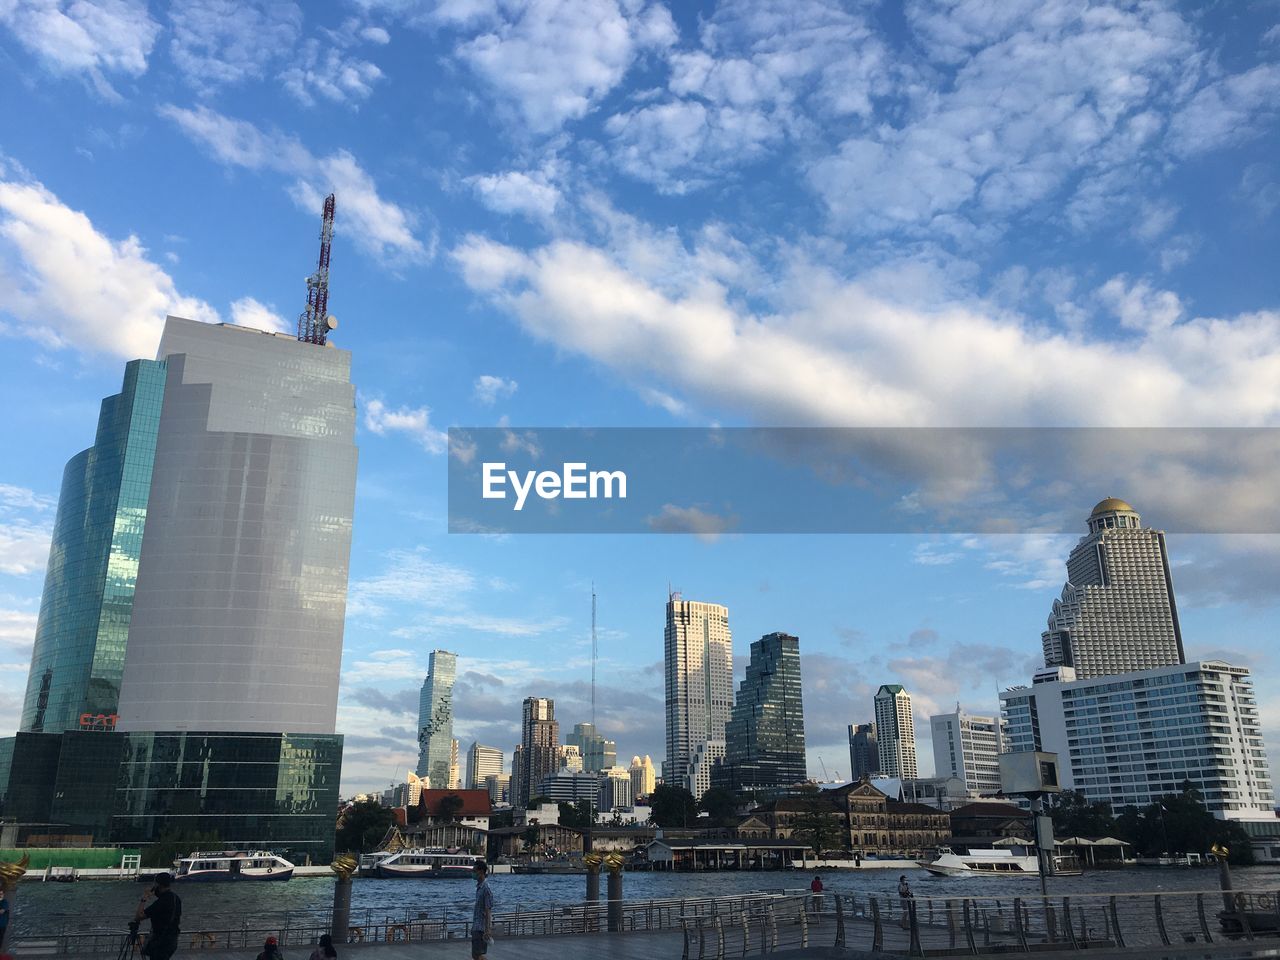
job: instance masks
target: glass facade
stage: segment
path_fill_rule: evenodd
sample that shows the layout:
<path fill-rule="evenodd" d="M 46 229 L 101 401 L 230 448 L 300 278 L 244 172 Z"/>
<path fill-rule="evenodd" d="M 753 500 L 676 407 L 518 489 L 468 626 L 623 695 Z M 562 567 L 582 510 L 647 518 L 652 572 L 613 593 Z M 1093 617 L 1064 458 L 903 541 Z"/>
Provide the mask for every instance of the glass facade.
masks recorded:
<path fill-rule="evenodd" d="M 453 746 L 453 726 L 452 693 L 456 675 L 456 654 L 441 650 L 435 650 L 430 653 L 428 675 L 425 679 L 420 692 L 418 729 L 419 757 L 415 774 L 429 779 L 430 789 L 444 789 L 450 786 L 450 771 Z"/>
<path fill-rule="evenodd" d="M 753 642 L 745 677 L 739 687 L 731 716 L 726 726 L 725 759 L 712 770 L 712 784 L 738 792 L 758 794 L 777 792 L 804 782 L 807 776 L 800 659 L 797 637 L 781 633 L 773 633 Z"/>
<path fill-rule="evenodd" d="M 165 362 L 138 360 L 127 364 L 122 393 L 103 400 L 94 445 L 73 458 L 65 467 L 20 727 L 22 731 L 41 732 L 115 728 L 126 648 L 129 632 L 166 375 Z"/>

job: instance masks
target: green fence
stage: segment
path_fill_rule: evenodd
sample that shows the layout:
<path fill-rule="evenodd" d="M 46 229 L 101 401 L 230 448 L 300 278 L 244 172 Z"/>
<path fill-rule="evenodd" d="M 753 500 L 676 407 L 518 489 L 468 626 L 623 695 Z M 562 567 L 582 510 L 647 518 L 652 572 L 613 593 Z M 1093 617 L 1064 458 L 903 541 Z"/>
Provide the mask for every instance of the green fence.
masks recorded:
<path fill-rule="evenodd" d="M 32 848 L 10 849 L 0 848 L 0 862 L 17 862 L 25 855 L 31 857 L 27 870 L 33 872 L 50 866 L 83 869 L 99 869 L 120 867 L 123 856 L 137 856 L 141 852 L 137 849 L 115 848 Z"/>

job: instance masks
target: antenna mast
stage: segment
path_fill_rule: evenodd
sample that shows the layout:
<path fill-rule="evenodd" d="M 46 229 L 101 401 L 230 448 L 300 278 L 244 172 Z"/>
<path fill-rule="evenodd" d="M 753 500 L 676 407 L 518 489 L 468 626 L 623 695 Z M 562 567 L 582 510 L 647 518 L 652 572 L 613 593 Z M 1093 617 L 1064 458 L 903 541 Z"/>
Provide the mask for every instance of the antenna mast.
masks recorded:
<path fill-rule="evenodd" d="M 594 730 L 596 722 L 596 683 L 598 652 L 597 632 L 596 625 L 597 603 L 595 588 L 592 582 L 592 609 L 591 630 L 592 653 L 591 688 L 591 721 Z"/>
<path fill-rule="evenodd" d="M 305 312 L 299 315 L 297 340 L 324 346 L 329 332 L 336 328 L 336 320 L 327 314 L 327 302 L 331 243 L 333 232 L 335 205 L 335 195 L 331 193 L 324 200 L 322 221 L 321 240 L 317 269 L 307 280 L 307 304 Z"/>

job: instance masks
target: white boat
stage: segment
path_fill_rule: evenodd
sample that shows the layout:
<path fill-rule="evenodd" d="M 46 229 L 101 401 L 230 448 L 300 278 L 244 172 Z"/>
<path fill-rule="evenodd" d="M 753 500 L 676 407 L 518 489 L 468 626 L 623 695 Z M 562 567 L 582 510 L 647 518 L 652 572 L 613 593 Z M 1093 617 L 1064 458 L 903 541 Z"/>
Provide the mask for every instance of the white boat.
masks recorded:
<path fill-rule="evenodd" d="M 477 857 L 461 851 L 452 851 L 442 848 L 419 848 L 401 851 L 378 861 L 376 868 L 377 876 L 383 878 L 431 878 L 470 877 Z"/>
<path fill-rule="evenodd" d="M 938 848 L 936 858 L 931 862 L 920 862 L 923 868 L 936 875 L 952 877 L 978 875 L 991 875 L 1005 877 L 1025 876 L 1034 878 L 1039 876 L 1039 867 L 1036 855 L 1018 855 L 1006 848 L 984 849 L 973 849 L 957 853 L 951 847 L 943 846 Z"/>
<path fill-rule="evenodd" d="M 177 862 L 175 879 L 181 881 L 211 881 L 234 880 L 261 881 L 288 881 L 292 876 L 295 865 L 282 857 L 266 851 L 221 851 L 217 852 L 195 852 Z"/>
<path fill-rule="evenodd" d="M 368 877 L 377 876 L 377 868 L 381 862 L 395 855 L 394 852 L 385 850 L 361 854 L 359 860 L 358 875 Z"/>

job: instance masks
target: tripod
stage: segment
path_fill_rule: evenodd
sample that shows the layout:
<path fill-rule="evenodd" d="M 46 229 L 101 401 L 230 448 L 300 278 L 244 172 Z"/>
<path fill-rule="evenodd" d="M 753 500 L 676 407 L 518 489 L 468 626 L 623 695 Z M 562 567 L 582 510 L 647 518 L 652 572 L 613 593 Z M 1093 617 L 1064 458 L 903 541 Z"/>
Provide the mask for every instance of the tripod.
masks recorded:
<path fill-rule="evenodd" d="M 138 951 L 139 929 L 139 921 L 129 921 L 128 928 L 128 933 L 125 940 L 121 945 L 117 955 L 116 960 L 133 960 Z"/>

